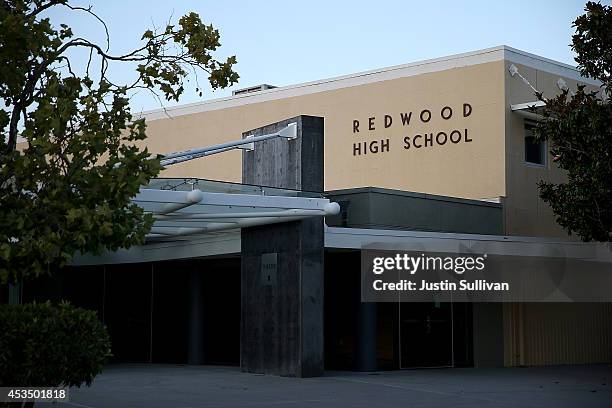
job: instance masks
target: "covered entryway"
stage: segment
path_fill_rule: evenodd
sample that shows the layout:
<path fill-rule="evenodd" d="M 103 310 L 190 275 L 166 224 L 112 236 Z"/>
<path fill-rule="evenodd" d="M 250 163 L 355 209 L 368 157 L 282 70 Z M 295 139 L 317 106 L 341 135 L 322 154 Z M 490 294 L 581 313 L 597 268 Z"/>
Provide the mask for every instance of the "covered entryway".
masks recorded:
<path fill-rule="evenodd" d="M 473 367 L 472 316 L 472 305 L 467 303 L 410 303 L 396 302 L 362 303 L 360 295 L 360 251 L 346 250 L 327 248 L 325 254 L 325 370 L 342 370 L 371 371 L 434 367 Z"/>
<path fill-rule="evenodd" d="M 44 277 L 23 286 L 23 301 L 68 301 L 77 306 L 96 311 L 101 321 L 107 326 L 112 342 L 112 362 L 131 363 L 151 363 L 239 365 L 240 349 L 240 258 L 236 256 L 219 258 L 210 258 L 93 266 L 72 266 L 56 272 L 51 278 Z"/>

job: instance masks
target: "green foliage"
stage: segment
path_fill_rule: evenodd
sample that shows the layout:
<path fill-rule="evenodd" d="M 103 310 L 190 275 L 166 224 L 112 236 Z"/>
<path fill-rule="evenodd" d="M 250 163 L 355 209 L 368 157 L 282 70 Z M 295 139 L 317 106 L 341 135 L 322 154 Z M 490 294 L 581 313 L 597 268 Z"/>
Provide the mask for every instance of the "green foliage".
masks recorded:
<path fill-rule="evenodd" d="M 606 85 L 611 84 L 612 66 L 612 13 L 611 6 L 593 2 L 588 2 L 585 8 L 586 14 L 579 16 L 572 25 L 576 28 L 576 32 L 572 39 L 572 48 L 577 54 L 576 60 L 583 75 L 599 79 Z M 609 86 L 606 91 L 610 95 L 612 90 Z"/>
<path fill-rule="evenodd" d="M 182 17 L 177 26 L 168 25 L 162 32 L 146 31 L 142 37 L 143 45 L 134 51 L 118 56 L 110 54 L 106 48 L 74 35 L 69 26 L 54 27 L 50 19 L 41 17 L 48 8 L 60 7 L 77 12 L 88 12 L 96 22 L 98 18 L 91 10 L 73 6 L 66 0 L 5 0 L 0 8 L 0 99 L 3 103 L 0 113 L 0 284 L 34 277 L 65 264 L 78 252 L 98 253 L 143 243 L 153 219 L 129 200 L 160 171 L 159 159 L 151 155 L 143 145 L 146 135 L 146 125 L 143 119 L 134 120 L 130 112 L 128 96 L 132 90 L 144 88 L 168 100 L 178 100 L 183 92 L 188 73 L 199 70 L 207 73 L 212 88 L 224 87 L 237 82 L 238 76 L 232 69 L 237 60 L 231 56 L 224 62 L 216 61 L 211 53 L 219 47 L 219 33 L 210 25 L 204 25 L 195 12 Z M 137 80 L 129 85 L 115 85 L 106 74 L 111 63 L 136 63 Z M 90 73 L 90 63 L 80 76 L 73 72 L 69 57 L 71 49 L 87 49 L 90 53 L 90 60 L 98 58 L 100 69 Z M 18 135 L 26 142 L 16 149 Z"/>
<path fill-rule="evenodd" d="M 603 83 L 601 92 L 588 92 L 584 86 L 579 86 L 577 91 L 572 93 L 565 91 L 557 97 L 545 100 L 544 119 L 538 124 L 537 133 L 539 138 L 551 141 L 551 154 L 555 163 L 566 172 L 568 180 L 560 185 L 542 181 L 539 185 L 541 198 L 551 206 L 559 224 L 571 234 L 575 233 L 585 240 L 612 241 L 612 108 L 609 97 L 612 90 L 611 74 L 612 62 L 612 7 L 590 2 L 585 6 L 586 13 L 575 20 L 576 33 L 573 37 L 572 47 L 577 54 L 576 59 L 582 74 L 599 80 Z"/>
<path fill-rule="evenodd" d="M 106 360 L 110 355 L 110 342 L 108 334 L 94 312 L 74 307 L 66 303 L 55 305 L 49 303 L 19 305 L 0 305 L 0 386 L 79 386 L 84 383 L 90 385 L 96 375 L 101 371 Z"/>

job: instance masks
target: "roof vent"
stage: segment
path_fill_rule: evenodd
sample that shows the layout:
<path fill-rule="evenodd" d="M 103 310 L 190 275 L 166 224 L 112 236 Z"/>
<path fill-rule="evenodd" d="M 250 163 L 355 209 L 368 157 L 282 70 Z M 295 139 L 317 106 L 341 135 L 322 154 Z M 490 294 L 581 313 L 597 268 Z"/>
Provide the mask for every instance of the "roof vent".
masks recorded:
<path fill-rule="evenodd" d="M 270 89 L 277 88 L 277 87 L 272 85 L 266 84 L 261 84 L 256 86 L 240 89 L 232 92 L 232 96 L 239 95 L 248 94 L 256 92 L 258 92 Z"/>

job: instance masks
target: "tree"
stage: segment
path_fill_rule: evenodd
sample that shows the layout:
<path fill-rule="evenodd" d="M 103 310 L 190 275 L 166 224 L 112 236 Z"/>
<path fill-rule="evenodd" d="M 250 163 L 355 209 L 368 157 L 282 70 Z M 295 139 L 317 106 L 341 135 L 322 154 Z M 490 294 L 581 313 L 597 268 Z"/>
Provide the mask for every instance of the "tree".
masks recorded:
<path fill-rule="evenodd" d="M 559 224 L 571 234 L 575 233 L 585 241 L 612 241 L 612 107 L 610 100 L 612 93 L 612 7 L 589 1 L 585 7 L 586 13 L 578 17 L 572 25 L 577 29 L 572 39 L 572 49 L 577 53 L 576 62 L 582 75 L 597 79 L 602 83 L 600 92 L 591 92 L 580 84 L 576 92 L 564 91 L 555 98 L 547 99 L 537 96 L 547 103 L 543 113 L 544 118 L 538 125 L 536 134 L 542 140 L 550 140 L 552 160 L 567 173 L 567 182 L 558 184 L 543 181 L 539 183 L 540 197 L 550 205 Z"/>
<path fill-rule="evenodd" d="M 210 25 L 205 25 L 197 14 L 191 13 L 180 18 L 177 25 L 168 25 L 160 31 L 146 30 L 141 38 L 142 46 L 121 56 L 110 53 L 107 26 L 91 9 L 71 5 L 68 0 L 3 0 L 0 6 L 0 99 L 4 102 L 0 112 L 0 283 L 15 282 L 34 277 L 65 264 L 78 252 L 97 253 L 143 243 L 153 218 L 129 200 L 160 170 L 159 158 L 151 155 L 141 142 L 147 137 L 145 119 L 134 120 L 130 112 L 128 94 L 136 89 L 148 89 L 161 99 L 178 101 L 190 72 L 205 72 L 213 89 L 226 87 L 238 81 L 238 75 L 233 69 L 237 59 L 233 56 L 224 61 L 216 60 L 212 54 L 220 45 L 220 33 Z M 66 8 L 75 13 L 85 12 L 106 31 L 106 45 L 100 45 L 75 35 L 67 25 L 54 26 L 45 13 L 52 7 Z M 114 84 L 107 73 L 112 63 L 130 63 L 135 65 L 137 79 L 131 84 Z M 74 72 L 71 52 L 77 49 L 87 50 L 90 59 L 81 72 Z M 18 136 L 25 140 L 25 148 L 16 149 Z"/>

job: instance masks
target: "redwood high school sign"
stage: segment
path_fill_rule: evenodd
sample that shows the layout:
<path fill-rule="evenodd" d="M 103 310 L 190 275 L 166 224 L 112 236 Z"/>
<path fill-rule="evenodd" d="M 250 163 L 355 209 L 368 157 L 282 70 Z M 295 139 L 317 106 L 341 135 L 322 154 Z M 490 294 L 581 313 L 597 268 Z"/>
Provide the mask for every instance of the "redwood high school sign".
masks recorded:
<path fill-rule="evenodd" d="M 400 126 L 408 129 L 410 134 L 403 137 L 400 143 L 405 150 L 425 148 L 450 144 L 468 143 L 472 141 L 467 127 L 451 129 L 429 129 L 432 118 L 437 115 L 446 122 L 455 116 L 463 120 L 472 114 L 472 106 L 468 103 L 464 103 L 461 107 L 454 107 L 446 105 L 437 110 L 424 109 L 419 111 L 402 112 L 396 115 L 386 114 L 381 117 L 371 116 L 366 120 L 354 119 L 352 123 L 352 134 L 357 137 L 367 132 L 371 133 Z M 353 143 L 353 156 L 357 156 L 389 152 L 393 145 L 390 137 L 367 141 L 357 141 Z"/>

